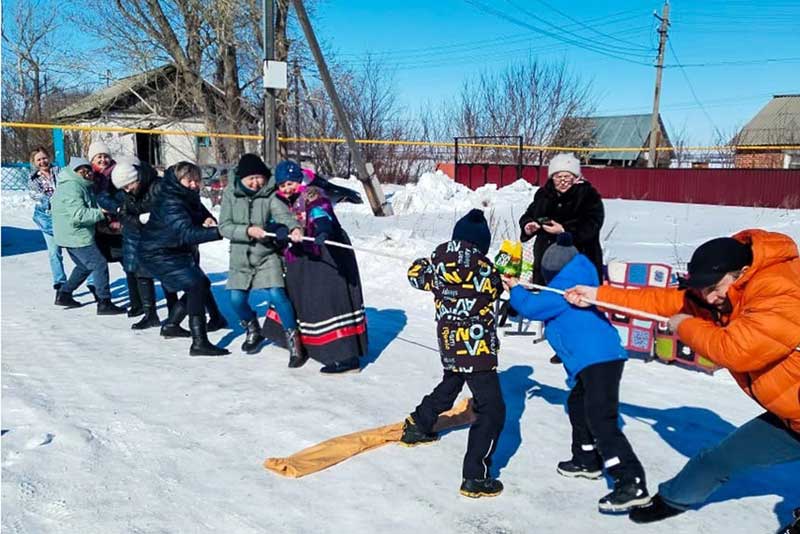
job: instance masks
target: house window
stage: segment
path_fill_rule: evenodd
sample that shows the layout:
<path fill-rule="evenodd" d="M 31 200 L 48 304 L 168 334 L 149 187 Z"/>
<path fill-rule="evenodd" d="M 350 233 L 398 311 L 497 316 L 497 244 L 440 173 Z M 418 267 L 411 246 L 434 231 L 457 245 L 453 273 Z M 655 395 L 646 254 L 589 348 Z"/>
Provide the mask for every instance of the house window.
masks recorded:
<path fill-rule="evenodd" d="M 198 148 L 207 148 L 211 147 L 211 138 L 206 136 L 201 136 L 203 137 L 197 137 L 196 139 Z"/>

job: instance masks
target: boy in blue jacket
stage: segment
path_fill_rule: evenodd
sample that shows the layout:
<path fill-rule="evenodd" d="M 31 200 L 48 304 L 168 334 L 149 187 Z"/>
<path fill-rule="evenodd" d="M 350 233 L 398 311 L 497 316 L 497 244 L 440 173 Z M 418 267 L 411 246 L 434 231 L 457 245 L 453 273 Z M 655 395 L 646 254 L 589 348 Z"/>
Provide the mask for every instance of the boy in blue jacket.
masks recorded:
<path fill-rule="evenodd" d="M 572 429 L 572 459 L 558 463 L 557 470 L 562 476 L 600 479 L 603 467 L 614 480 L 614 490 L 598 501 L 599 511 L 607 513 L 621 513 L 650 502 L 643 468 L 618 424 L 620 379 L 627 356 L 617 332 L 602 312 L 593 307 L 580 308 L 570 305 L 561 295 L 546 291 L 534 294 L 519 286 L 516 278 L 504 277 L 504 285 L 510 289 L 510 303 L 523 317 L 545 322 L 545 337 L 562 360 L 567 373 L 567 383 L 571 390 L 567 401 L 568 413 Z M 595 286 L 599 284 L 596 267 L 572 245 L 572 236 L 566 232 L 559 235 L 557 241 L 546 250 L 541 261 L 541 270 L 549 287 L 565 290 L 578 284 Z"/>

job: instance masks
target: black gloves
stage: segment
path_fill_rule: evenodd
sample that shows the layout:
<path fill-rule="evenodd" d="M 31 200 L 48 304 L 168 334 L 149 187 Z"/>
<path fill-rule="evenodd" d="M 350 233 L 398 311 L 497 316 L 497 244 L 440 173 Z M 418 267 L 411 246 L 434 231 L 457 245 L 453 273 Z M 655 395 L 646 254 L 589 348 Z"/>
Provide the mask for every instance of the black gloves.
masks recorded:
<path fill-rule="evenodd" d="M 329 237 L 327 233 L 322 232 L 315 236 L 314 241 L 314 243 L 318 246 L 322 246 L 326 243 L 324 243 L 328 238 Z"/>
<path fill-rule="evenodd" d="M 275 227 L 274 232 L 276 236 L 276 240 L 281 241 L 287 241 L 288 239 L 289 232 L 288 228 L 284 225 L 279 225 Z"/>

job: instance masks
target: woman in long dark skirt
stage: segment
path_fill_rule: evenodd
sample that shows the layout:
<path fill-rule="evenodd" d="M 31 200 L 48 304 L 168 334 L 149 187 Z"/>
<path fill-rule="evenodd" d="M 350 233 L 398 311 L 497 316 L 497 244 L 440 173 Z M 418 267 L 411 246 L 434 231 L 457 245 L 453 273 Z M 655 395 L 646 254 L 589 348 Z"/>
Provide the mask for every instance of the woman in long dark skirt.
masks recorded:
<path fill-rule="evenodd" d="M 326 240 L 349 244 L 349 238 L 341 226 L 329 200 L 319 188 L 302 186 L 303 174 L 298 164 L 292 161 L 283 161 L 275 169 L 275 179 L 279 192 L 278 197 L 284 200 L 303 226 L 305 235 L 314 238 L 314 242 L 294 244 L 286 250 L 286 291 L 295 308 L 303 346 L 309 357 L 323 364 L 321 372 L 325 374 L 335 374 L 360 371 L 359 358 L 367 354 L 367 325 L 357 261 L 352 250 L 324 245 Z M 279 344 L 282 340 L 277 315 L 270 309 L 265 322 L 265 335 Z"/>

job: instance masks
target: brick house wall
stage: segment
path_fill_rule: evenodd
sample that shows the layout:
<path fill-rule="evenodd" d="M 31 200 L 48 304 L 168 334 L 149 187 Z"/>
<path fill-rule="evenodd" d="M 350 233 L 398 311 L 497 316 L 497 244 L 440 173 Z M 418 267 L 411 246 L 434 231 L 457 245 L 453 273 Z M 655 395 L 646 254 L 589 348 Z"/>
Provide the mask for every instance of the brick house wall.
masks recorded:
<path fill-rule="evenodd" d="M 781 152 L 756 152 L 740 151 L 735 154 L 735 168 L 757 168 L 780 169 L 784 168 L 784 154 Z"/>

